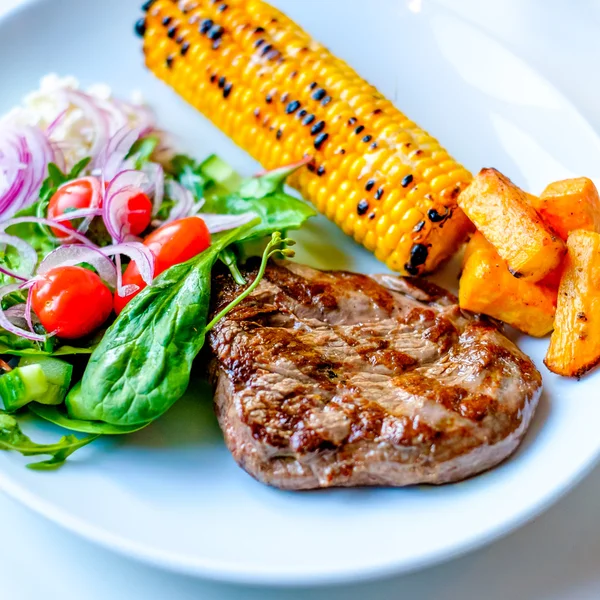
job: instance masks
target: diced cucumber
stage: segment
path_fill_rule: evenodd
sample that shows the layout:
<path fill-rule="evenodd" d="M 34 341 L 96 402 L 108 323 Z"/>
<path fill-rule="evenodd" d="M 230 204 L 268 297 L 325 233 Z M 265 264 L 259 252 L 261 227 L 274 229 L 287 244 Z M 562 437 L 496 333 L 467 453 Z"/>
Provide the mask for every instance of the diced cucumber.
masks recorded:
<path fill-rule="evenodd" d="M 43 404 L 58 404 L 62 403 L 69 388 L 71 380 L 73 368 L 71 364 L 53 357 L 23 357 L 20 361 L 18 367 L 4 375 L 0 376 L 0 394 L 6 410 L 15 410 L 32 401 L 36 401 Z"/>
<path fill-rule="evenodd" d="M 211 155 L 201 163 L 201 169 L 203 174 L 210 179 L 211 179 L 218 185 L 223 187 L 229 192 L 236 190 L 241 181 L 241 177 L 239 175 L 231 166 L 216 155 Z"/>
<path fill-rule="evenodd" d="M 38 364 L 32 364 L 21 367 L 19 367 L 5 374 L 0 377 L 0 396 L 3 402 L 5 410 L 13 411 L 18 409 L 30 402 L 46 395 L 48 391 L 49 385 L 48 381 L 42 367 Z"/>

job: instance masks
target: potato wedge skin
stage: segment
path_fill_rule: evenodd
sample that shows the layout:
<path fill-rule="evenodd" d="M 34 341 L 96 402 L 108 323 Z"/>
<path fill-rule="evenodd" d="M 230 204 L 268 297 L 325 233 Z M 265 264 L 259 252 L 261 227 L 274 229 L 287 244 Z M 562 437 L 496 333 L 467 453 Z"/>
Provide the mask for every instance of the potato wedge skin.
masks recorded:
<path fill-rule="evenodd" d="M 514 276 L 538 282 L 559 265 L 565 253 L 565 245 L 556 233 L 548 228 L 540 216 L 530 204 L 530 197 L 496 169 L 488 168 L 480 171 L 473 181 L 459 196 L 458 203 L 477 228 L 494 247 L 500 256 L 505 261 Z"/>
<path fill-rule="evenodd" d="M 578 230 L 568 236 L 567 246 L 568 250 L 563 276 L 560 283 L 555 325 L 548 351 L 544 361 L 549 370 L 562 376 L 580 377 L 600 362 L 600 233 Z"/>
<path fill-rule="evenodd" d="M 547 186 L 539 198 L 532 197 L 532 205 L 551 229 L 553 229 L 565 242 L 571 232 L 580 229 L 600 233 L 600 198 L 597 188 L 591 180 L 585 177 L 556 181 Z"/>
<path fill-rule="evenodd" d="M 459 288 L 459 305 L 464 309 L 488 315 L 503 321 L 528 334 L 537 337 L 543 337 L 553 329 L 557 295 L 557 288 L 523 279 L 514 278 L 510 273 L 505 262 L 481 233 L 476 232 L 466 248 Z"/>

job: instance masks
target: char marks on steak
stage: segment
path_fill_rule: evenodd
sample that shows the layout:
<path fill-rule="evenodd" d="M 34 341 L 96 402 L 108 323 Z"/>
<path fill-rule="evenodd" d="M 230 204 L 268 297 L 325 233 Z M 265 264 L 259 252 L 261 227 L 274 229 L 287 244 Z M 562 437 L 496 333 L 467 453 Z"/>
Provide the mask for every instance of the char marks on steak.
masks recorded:
<path fill-rule="evenodd" d="M 460 480 L 495 466 L 516 449 L 531 420 L 541 389 L 541 376 L 532 363 L 491 321 L 462 313 L 452 295 L 427 281 L 386 275 L 368 276 L 344 272 L 323 272 L 288 261 L 281 264 L 271 263 L 255 292 L 220 321 L 208 337 L 214 357 L 212 365 L 216 409 L 225 440 L 236 461 L 256 479 L 279 488 L 298 489 L 338 486 L 438 484 Z M 242 291 L 227 273 L 219 272 L 214 278 L 214 312 L 219 310 Z M 250 267 L 246 274 L 251 281 L 257 272 Z"/>

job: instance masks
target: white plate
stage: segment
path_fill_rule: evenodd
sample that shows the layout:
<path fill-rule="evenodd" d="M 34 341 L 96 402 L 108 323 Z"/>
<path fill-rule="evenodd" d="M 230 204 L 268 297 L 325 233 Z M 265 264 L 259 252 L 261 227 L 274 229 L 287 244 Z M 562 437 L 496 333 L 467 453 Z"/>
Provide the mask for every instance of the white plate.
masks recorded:
<path fill-rule="evenodd" d="M 345 581 L 411 570 L 449 558 L 497 538 L 539 513 L 568 489 L 593 465 L 600 451 L 600 437 L 597 433 L 600 406 L 594 388 L 600 381 L 597 373 L 579 382 L 557 379 L 541 366 L 547 340 L 520 339 L 520 343 L 543 371 L 546 390 L 532 427 L 522 448 L 510 461 L 491 472 L 456 485 L 436 488 L 340 490 L 310 493 L 279 492 L 255 482 L 235 465 L 223 444 L 208 400 L 186 399 L 152 427 L 124 440 L 103 440 L 74 458 L 66 468 L 54 473 L 37 473 L 23 468 L 24 460 L 12 454 L 0 453 L 0 486 L 25 504 L 75 532 L 125 554 L 180 571 L 230 581 L 282 584 Z M 473 170 L 492 164 L 533 192 L 539 192 L 548 181 L 572 174 L 599 175 L 600 142 L 588 125 L 556 89 L 498 43 L 441 5 L 417 0 L 305 2 L 282 0 L 276 3 L 391 96 L 404 111 L 440 138 L 452 153 Z M 77 75 L 85 84 L 105 80 L 123 95 L 139 87 L 153 103 L 164 126 L 181 136 L 182 144 L 200 157 L 216 151 L 246 173 L 257 166 L 174 94 L 143 69 L 139 41 L 131 32 L 139 0 L 55 0 L 34 2 L 0 20 L 0 111 L 6 111 L 48 71 Z M 378 272 L 382 266 L 322 218 L 301 233 L 301 260 L 317 265 Z M 33 426 L 37 435 L 47 436 L 53 430 Z"/>

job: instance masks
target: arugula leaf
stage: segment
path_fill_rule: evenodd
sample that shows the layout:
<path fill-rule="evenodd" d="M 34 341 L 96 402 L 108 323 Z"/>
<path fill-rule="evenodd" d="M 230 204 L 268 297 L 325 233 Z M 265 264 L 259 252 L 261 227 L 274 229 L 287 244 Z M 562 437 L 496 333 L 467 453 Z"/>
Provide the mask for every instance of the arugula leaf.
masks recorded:
<path fill-rule="evenodd" d="M 53 444 L 39 444 L 34 442 L 23 433 L 16 418 L 0 410 L 0 450 L 10 450 L 19 452 L 24 456 L 50 455 L 50 459 L 40 462 L 28 463 L 28 467 L 35 470 L 49 470 L 59 468 L 73 452 L 97 439 L 100 435 L 93 435 L 80 439 L 73 435 L 65 435 Z"/>
<path fill-rule="evenodd" d="M 91 157 L 86 157 L 75 164 L 69 173 L 63 173 L 55 163 L 48 163 L 48 171 L 49 175 L 43 182 L 41 187 L 39 196 L 41 201 L 49 201 L 59 187 L 63 184 L 79 177 L 91 161 Z"/>
<path fill-rule="evenodd" d="M 128 153 L 127 158 L 135 157 L 135 168 L 140 169 L 148 162 L 150 161 L 152 155 L 156 149 L 159 143 L 159 138 L 156 136 L 150 135 L 139 139 L 135 142 Z"/>
<path fill-rule="evenodd" d="M 203 346 L 210 299 L 211 270 L 220 252 L 233 242 L 244 237 L 256 223 L 252 222 L 215 238 L 209 249 L 187 262 L 173 266 L 162 274 L 131 301 L 109 329 L 91 357 L 84 375 L 80 392 L 67 395 L 66 404 L 69 415 L 75 419 L 101 421 L 116 425 L 129 425 L 144 424 L 160 416 L 184 394 L 189 382 L 192 362 Z"/>

